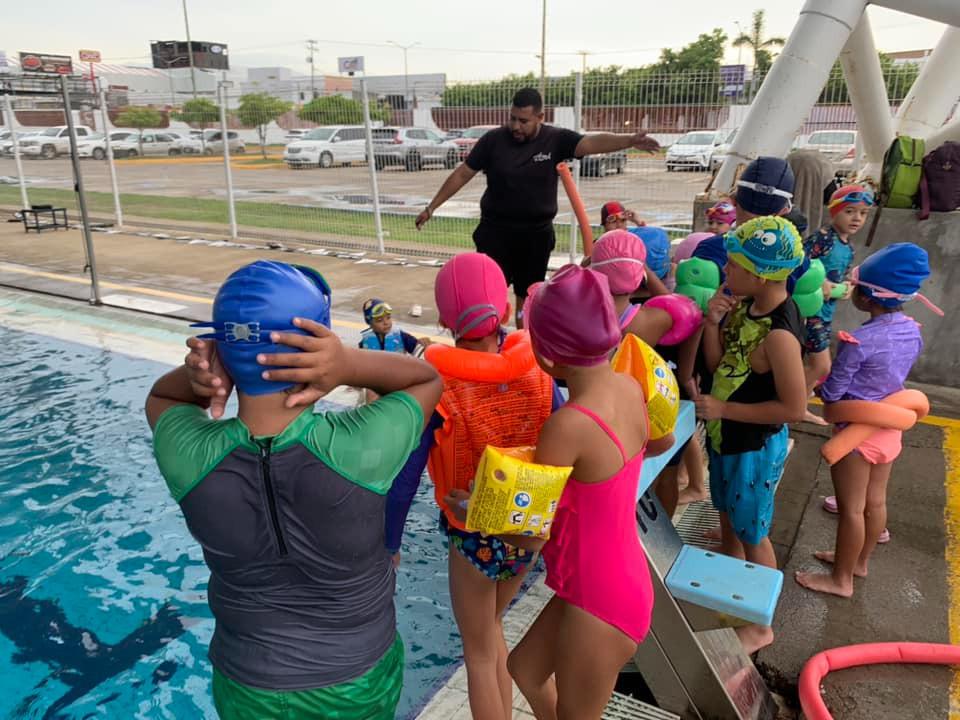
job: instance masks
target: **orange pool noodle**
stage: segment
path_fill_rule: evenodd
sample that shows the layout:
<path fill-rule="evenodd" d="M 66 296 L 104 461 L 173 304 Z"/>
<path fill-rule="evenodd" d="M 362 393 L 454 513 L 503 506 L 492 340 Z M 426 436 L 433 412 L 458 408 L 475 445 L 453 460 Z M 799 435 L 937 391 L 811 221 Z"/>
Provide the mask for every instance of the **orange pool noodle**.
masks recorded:
<path fill-rule="evenodd" d="M 911 428 L 921 419 L 929 413 L 929 400 L 922 392 L 915 390 L 903 390 L 892 394 L 880 402 L 856 400 L 841 401 L 825 405 L 824 418 L 831 423 L 846 422 L 851 423 L 838 432 L 821 447 L 821 454 L 831 466 L 840 460 L 869 438 L 878 429 L 891 429 L 906 430 Z"/>
<path fill-rule="evenodd" d="M 570 169 L 565 162 L 557 163 L 557 171 L 578 221 L 583 241 L 584 254 L 589 257 L 592 253 L 593 245 L 593 234 L 586 210 L 573 179 Z"/>

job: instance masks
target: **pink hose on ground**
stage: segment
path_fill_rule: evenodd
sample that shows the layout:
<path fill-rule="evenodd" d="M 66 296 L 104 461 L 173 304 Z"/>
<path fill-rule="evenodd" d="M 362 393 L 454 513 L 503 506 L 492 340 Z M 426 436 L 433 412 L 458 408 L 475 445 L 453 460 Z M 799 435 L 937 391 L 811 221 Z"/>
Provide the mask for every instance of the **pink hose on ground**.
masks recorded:
<path fill-rule="evenodd" d="M 807 720 L 834 720 L 823 700 L 820 691 L 820 684 L 823 678 L 831 672 L 857 666 L 876 664 L 921 664 L 960 665 L 960 646 L 947 644 L 902 642 L 872 643 L 833 648 L 816 654 L 805 663 L 799 679 L 798 690 L 802 710 Z"/>

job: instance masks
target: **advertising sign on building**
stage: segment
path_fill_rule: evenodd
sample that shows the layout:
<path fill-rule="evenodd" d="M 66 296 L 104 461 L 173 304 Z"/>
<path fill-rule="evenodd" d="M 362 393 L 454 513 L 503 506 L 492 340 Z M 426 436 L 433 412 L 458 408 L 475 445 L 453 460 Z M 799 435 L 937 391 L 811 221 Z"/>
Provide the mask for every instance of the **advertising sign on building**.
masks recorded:
<path fill-rule="evenodd" d="M 720 67 L 720 87 L 719 91 L 721 96 L 735 96 L 744 91 L 746 76 L 746 65 L 726 65 Z"/>
<path fill-rule="evenodd" d="M 73 73 L 72 60 L 71 56 L 54 55 L 39 53 L 19 52 L 20 64 L 22 72 L 49 74 L 70 75 Z"/>
<path fill-rule="evenodd" d="M 339 72 L 352 74 L 356 72 L 364 72 L 364 56 L 356 56 L 354 57 L 342 57 L 338 58 Z"/>
<path fill-rule="evenodd" d="M 81 62 L 96 63 L 102 62 L 100 51 L 94 50 L 87 50 L 81 49 L 79 52 L 79 58 Z"/>

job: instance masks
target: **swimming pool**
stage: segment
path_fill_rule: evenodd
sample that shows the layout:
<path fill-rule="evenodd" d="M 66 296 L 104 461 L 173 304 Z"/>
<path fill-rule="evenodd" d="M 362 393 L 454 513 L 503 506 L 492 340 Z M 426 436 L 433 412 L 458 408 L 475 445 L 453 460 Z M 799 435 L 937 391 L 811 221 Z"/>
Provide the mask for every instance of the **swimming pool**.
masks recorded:
<path fill-rule="evenodd" d="M 170 365 L 21 330 L 33 316 L 38 324 L 53 318 L 73 338 L 81 325 L 128 338 L 131 349 L 171 342 L 180 330 L 168 321 L 139 319 L 114 310 L 93 311 L 81 305 L 4 293 L 0 294 L 0 343 L 8 354 L 0 374 L 5 399 L 0 411 L 0 668 L 0 718 L 216 718 L 208 688 L 212 671 L 205 652 L 214 628 L 206 601 L 207 572 L 199 547 L 189 533 L 156 468 L 142 409 L 147 389 Z M 460 643 L 448 604 L 445 546 L 439 533 L 429 483 L 423 483 L 411 510 L 397 582 L 397 617 L 406 648 L 405 686 L 397 717 L 411 717 L 460 661 Z M 180 346 L 169 353 L 182 356 Z"/>

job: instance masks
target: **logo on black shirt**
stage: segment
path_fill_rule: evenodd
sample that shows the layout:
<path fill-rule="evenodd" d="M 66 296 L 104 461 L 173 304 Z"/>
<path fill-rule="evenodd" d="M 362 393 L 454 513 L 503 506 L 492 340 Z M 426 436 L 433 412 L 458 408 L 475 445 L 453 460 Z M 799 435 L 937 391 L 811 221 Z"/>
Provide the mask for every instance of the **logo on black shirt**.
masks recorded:
<path fill-rule="evenodd" d="M 533 162 L 540 162 L 547 161 L 551 159 L 552 153 L 541 153 L 537 153 L 537 154 L 532 157 Z"/>

